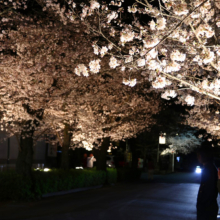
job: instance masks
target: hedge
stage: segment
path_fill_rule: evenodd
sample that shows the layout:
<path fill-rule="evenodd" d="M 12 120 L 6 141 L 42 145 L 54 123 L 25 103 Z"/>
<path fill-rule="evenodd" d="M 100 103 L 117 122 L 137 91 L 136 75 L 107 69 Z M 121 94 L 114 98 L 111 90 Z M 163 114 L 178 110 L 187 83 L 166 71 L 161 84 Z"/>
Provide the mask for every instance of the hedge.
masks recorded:
<path fill-rule="evenodd" d="M 32 171 L 32 180 L 29 178 L 25 178 L 19 175 L 15 171 L 5 172 L 0 172 L 0 200 L 19 200 L 39 198 L 44 194 L 48 193 L 61 191 L 92 186 L 102 185 L 106 182 L 111 182 L 114 178 L 113 171 L 98 171 L 94 169 L 88 170 L 87 169 L 83 170 L 71 170 L 67 171 L 55 169 L 48 172 L 36 171 Z M 107 176 L 107 173 L 111 173 Z"/>
<path fill-rule="evenodd" d="M 117 169 L 111 168 L 107 168 L 107 173 L 106 171 L 107 177 L 107 183 L 109 184 L 113 184 L 117 182 Z"/>
<path fill-rule="evenodd" d="M 33 187 L 31 179 L 25 178 L 19 175 L 14 171 L 9 171 L 7 172 L 1 172 L 0 175 L 0 200 L 7 200 L 5 199 L 12 200 L 16 200 L 30 198 L 34 198 L 34 195 L 32 185 Z"/>
<path fill-rule="evenodd" d="M 106 180 L 106 172 L 104 171 L 98 171 L 93 169 L 91 170 L 71 170 L 67 171 L 59 170 L 52 170 L 48 172 L 42 172 L 38 171 L 34 173 L 34 175 L 35 193 L 39 196 L 40 196 L 47 193 L 68 190 L 76 188 L 80 188 L 85 187 L 100 185 L 104 184 Z"/>
<path fill-rule="evenodd" d="M 44 194 L 55 192 L 68 190 L 78 188 L 88 187 L 93 186 L 102 185 L 106 183 L 109 184 L 113 184 L 119 181 L 130 180 L 137 179 L 139 175 L 136 170 L 124 169 L 119 169 L 107 168 L 107 172 L 103 171 L 99 171 L 95 169 L 91 169 L 77 170 L 74 169 L 66 171 L 58 169 L 54 169 L 48 172 L 36 171 L 32 171 L 32 180 L 29 178 L 25 178 L 19 175 L 15 171 L 1 172 L 0 175 L 0 200 L 23 200 L 39 198 Z"/>

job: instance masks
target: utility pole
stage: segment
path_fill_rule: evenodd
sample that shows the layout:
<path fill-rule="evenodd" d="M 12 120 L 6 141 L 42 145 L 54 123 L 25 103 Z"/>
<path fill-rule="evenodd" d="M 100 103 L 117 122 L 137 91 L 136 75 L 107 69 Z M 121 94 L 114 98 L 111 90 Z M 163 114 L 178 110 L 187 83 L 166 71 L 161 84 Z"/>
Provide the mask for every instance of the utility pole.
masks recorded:
<path fill-rule="evenodd" d="M 157 155 L 157 164 L 159 164 L 159 142 L 158 142 Z"/>
<path fill-rule="evenodd" d="M 174 172 L 174 152 L 172 152 L 172 172 Z"/>
<path fill-rule="evenodd" d="M 7 151 L 7 170 L 8 168 L 10 157 L 10 138 L 6 139 L 8 140 L 7 143 L 8 141 L 7 146 L 8 144 Z"/>

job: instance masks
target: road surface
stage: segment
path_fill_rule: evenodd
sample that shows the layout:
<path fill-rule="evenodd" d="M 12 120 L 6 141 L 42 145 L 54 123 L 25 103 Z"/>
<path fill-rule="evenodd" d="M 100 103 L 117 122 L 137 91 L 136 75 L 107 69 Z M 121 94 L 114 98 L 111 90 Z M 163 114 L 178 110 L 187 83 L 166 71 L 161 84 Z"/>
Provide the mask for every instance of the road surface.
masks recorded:
<path fill-rule="evenodd" d="M 181 183 L 182 180 L 187 178 L 187 174 L 171 174 L 173 175 L 160 176 L 156 176 L 155 180 L 151 182 L 145 181 L 130 183 L 122 183 L 112 186 L 60 196 L 47 198 L 40 201 L 19 203 L 15 202 L 4 203 L 0 204 L 0 220 L 12 219 L 31 220 L 196 220 L 196 200 L 199 184 L 197 183 L 192 183 L 197 181 L 197 176 L 194 174 L 188 174 L 188 180 L 191 180 L 190 184 L 186 182 Z M 146 180 L 145 173 L 142 177 Z M 192 177 L 196 179 L 192 181 Z"/>

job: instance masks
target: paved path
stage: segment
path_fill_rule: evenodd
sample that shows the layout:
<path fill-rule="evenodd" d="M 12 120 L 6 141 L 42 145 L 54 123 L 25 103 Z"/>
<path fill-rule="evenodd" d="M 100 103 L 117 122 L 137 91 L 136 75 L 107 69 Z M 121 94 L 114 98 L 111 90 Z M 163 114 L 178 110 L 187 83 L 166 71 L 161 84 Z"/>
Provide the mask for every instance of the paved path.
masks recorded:
<path fill-rule="evenodd" d="M 195 183 L 199 184 L 200 183 L 201 175 L 194 172 L 186 173 L 188 172 L 182 172 L 180 173 L 173 173 L 162 175 L 154 175 L 154 182 L 161 183 Z M 142 180 L 146 181 L 144 182 L 149 182 L 147 178 L 147 173 L 142 173 Z"/>
<path fill-rule="evenodd" d="M 158 180 L 160 182 L 153 182 L 123 183 L 110 187 L 105 187 L 98 189 L 70 194 L 62 196 L 53 197 L 34 202 L 24 203 L 12 203 L 12 202 L 0 204 L 0 220 L 12 219 L 25 220 L 25 219 L 32 220 L 196 220 L 196 211 L 195 207 L 197 194 L 199 185 L 195 183 L 162 183 Z"/>

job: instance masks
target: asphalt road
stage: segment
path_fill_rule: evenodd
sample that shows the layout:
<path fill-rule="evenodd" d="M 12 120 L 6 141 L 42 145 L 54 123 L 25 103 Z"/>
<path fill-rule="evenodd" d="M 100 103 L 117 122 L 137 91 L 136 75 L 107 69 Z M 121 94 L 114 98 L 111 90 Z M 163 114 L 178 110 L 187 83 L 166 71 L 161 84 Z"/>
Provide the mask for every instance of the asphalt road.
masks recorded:
<path fill-rule="evenodd" d="M 187 181 L 181 183 L 181 178 L 190 180 L 195 177 L 195 182 L 198 181 L 198 177 L 193 174 L 176 174 L 160 176 L 155 176 L 155 180 L 150 182 L 146 181 L 146 176 L 144 173 L 143 177 L 143 181 L 131 183 L 121 183 L 114 186 L 105 187 L 97 189 L 44 199 L 40 201 L 21 203 L 10 202 L 0 204 L 0 220 L 10 219 L 33 220 L 110 220 L 196 220 L 196 200 L 199 184 L 197 183 L 187 183 Z"/>

